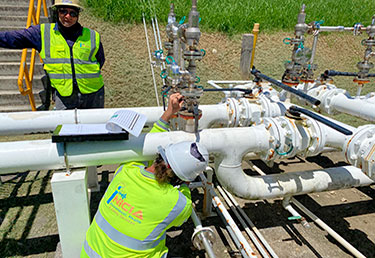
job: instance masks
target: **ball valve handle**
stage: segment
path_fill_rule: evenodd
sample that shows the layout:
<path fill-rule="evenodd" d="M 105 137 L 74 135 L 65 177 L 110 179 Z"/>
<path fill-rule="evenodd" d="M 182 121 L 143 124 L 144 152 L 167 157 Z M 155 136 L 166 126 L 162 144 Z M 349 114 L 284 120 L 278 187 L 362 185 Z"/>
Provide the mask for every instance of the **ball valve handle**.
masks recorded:
<path fill-rule="evenodd" d="M 289 108 L 289 112 L 293 115 L 299 116 L 300 114 L 301 113 L 314 119 L 342 133 L 346 135 L 351 135 L 354 133 L 353 132 L 329 120 L 306 109 L 301 108 L 296 106 L 292 106 Z"/>
<path fill-rule="evenodd" d="M 297 90 L 294 88 L 288 86 L 274 79 L 263 74 L 253 66 L 251 72 L 255 77 L 255 78 L 259 80 L 259 78 L 263 79 L 281 88 L 286 91 L 298 96 L 298 97 L 302 98 L 308 102 L 312 104 L 317 106 L 321 103 L 320 100 L 317 99 L 301 91 Z"/>

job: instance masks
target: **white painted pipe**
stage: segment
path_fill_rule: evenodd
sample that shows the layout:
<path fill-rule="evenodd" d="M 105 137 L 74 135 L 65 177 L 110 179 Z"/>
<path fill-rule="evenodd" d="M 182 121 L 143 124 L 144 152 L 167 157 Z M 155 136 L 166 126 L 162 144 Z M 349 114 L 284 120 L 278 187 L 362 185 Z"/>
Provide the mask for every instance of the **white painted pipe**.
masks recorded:
<path fill-rule="evenodd" d="M 333 96 L 331 100 L 331 106 L 336 110 L 340 112 L 348 114 L 362 118 L 369 121 L 375 121 L 375 103 L 368 102 L 364 99 L 358 98 L 347 98 L 349 97 L 341 93 L 340 94 Z"/>
<path fill-rule="evenodd" d="M 0 113 L 0 135 L 14 135 L 30 133 L 36 133 L 53 131 L 57 125 L 64 124 L 77 124 L 81 123 L 86 124 L 90 124 L 105 123 L 118 109 L 113 108 L 111 109 L 83 109 L 71 110 L 51 111 L 23 112 Z M 159 119 L 163 111 L 162 107 L 142 107 L 138 108 L 127 108 L 147 116 L 147 124 L 151 124 Z"/>
<path fill-rule="evenodd" d="M 180 131 L 142 134 L 137 138 L 130 136 L 128 141 L 103 141 L 75 143 L 66 143 L 66 152 L 68 156 L 68 162 L 71 167 L 80 167 L 93 166 L 103 164 L 116 164 L 131 160 L 135 160 L 144 161 L 153 159 L 159 145 L 165 146 L 171 143 L 175 143 L 181 141 L 192 141 L 196 140 L 196 135 L 192 133 L 188 133 Z M 29 170 L 52 169 L 60 169 L 65 168 L 63 143 L 58 144 L 53 143 L 49 140 L 39 140 L 35 141 L 5 142 L 0 143 L 0 174 L 16 172 L 21 172 Z M 255 127 L 210 129 L 202 130 L 199 135 L 201 143 L 206 146 L 210 153 L 221 153 L 221 151 L 229 146 L 233 147 L 232 155 L 237 155 L 236 146 L 245 145 L 249 145 L 253 151 L 258 152 L 264 151 L 267 147 L 269 135 L 263 126 L 257 126 Z M 260 139 L 253 137 L 255 135 L 263 135 Z"/>
<path fill-rule="evenodd" d="M 293 217 L 298 218 L 300 219 L 296 220 L 301 223 L 301 225 L 305 227 L 306 228 L 310 228 L 310 226 L 309 224 L 304 217 L 299 214 L 294 208 L 294 207 L 291 206 L 290 201 L 291 198 L 289 197 L 285 197 L 282 202 L 282 205 Z"/>
<path fill-rule="evenodd" d="M 52 111 L 24 112 L 0 113 L 0 135 L 15 135 L 31 133 L 40 133 L 53 131 L 57 125 L 64 124 L 76 124 L 80 123 L 87 124 L 92 124 L 105 123 L 118 109 L 111 108 L 113 109 L 86 109 L 74 110 Z M 222 103 L 223 104 L 211 105 L 201 105 L 200 108 L 203 114 L 200 120 L 200 128 L 206 128 L 214 124 L 228 125 L 228 110 L 226 104 Z M 126 108 L 137 112 L 146 115 L 147 119 L 146 124 L 150 126 L 159 119 L 163 112 L 162 107 L 140 107 L 136 108 Z"/>
<path fill-rule="evenodd" d="M 351 166 L 334 168 L 309 172 L 298 172 L 257 177 L 246 176 L 241 167 L 241 163 L 243 155 L 250 152 L 259 153 L 268 151 L 270 135 L 263 125 L 258 126 L 238 128 L 208 129 L 202 130 L 199 135 L 200 141 L 210 152 L 220 154 L 216 160 L 220 163 L 216 171 L 217 176 L 224 187 L 238 196 L 247 199 L 263 199 L 325 191 L 358 186 L 370 185 L 373 181 L 366 176 L 360 169 Z M 83 167 L 104 164 L 116 164 L 131 160 L 145 161 L 153 159 L 159 145 L 166 146 L 167 144 L 187 140 L 196 140 L 196 135 L 180 131 L 154 134 L 142 134 L 139 138 L 132 137 L 127 141 L 89 142 L 77 143 L 66 143 L 66 150 L 69 166 L 74 167 Z M 11 142 L 0 143 L 0 174 L 45 169 L 60 169 L 65 168 L 63 144 L 55 144 L 48 140 Z"/>
<path fill-rule="evenodd" d="M 221 184 L 227 189 L 239 197 L 247 199 L 265 199 L 318 192 L 368 185 L 372 184 L 373 180 L 368 177 L 358 168 L 351 166 L 332 168 L 322 170 L 310 171 L 296 172 L 273 175 L 268 175 L 256 177 L 251 177 L 245 174 L 242 168 L 242 157 L 249 152 L 258 152 L 263 149 L 268 150 L 269 142 L 269 138 L 260 127 L 256 126 L 252 132 L 252 138 L 257 141 L 250 141 L 246 144 L 227 145 L 226 148 L 221 149 L 221 161 L 217 163 L 216 174 Z"/>
<path fill-rule="evenodd" d="M 297 195 L 342 189 L 353 187 L 367 186 L 375 182 L 368 177 L 358 168 L 351 166 L 338 167 L 312 171 L 295 172 L 280 174 L 255 177 L 246 176 L 241 167 L 233 164 L 225 164 L 224 161 L 218 167 L 216 174 L 220 182 L 230 191 L 239 197 L 246 199 L 266 199 L 275 198 L 293 195 Z"/>
<path fill-rule="evenodd" d="M 219 151 L 221 154 L 221 160 L 217 166 L 216 174 L 221 184 L 227 189 L 239 197 L 247 199 L 265 199 L 296 195 L 341 189 L 345 188 L 369 185 L 374 182 L 359 169 L 352 166 L 330 168 L 321 170 L 311 171 L 296 172 L 255 177 L 251 177 L 245 174 L 242 168 L 242 157 L 249 152 L 258 152 L 262 150 L 268 150 L 269 138 L 261 127 L 256 126 L 249 129 L 254 129 L 251 134 L 253 140 L 245 142 L 247 144 L 237 143 L 231 146 L 229 140 L 227 146 Z"/>
<path fill-rule="evenodd" d="M 369 121 L 375 121 L 375 112 L 372 111 L 375 109 L 375 104 L 372 97 L 373 93 L 371 93 L 366 96 L 362 96 L 355 98 L 351 97 L 346 91 L 342 89 L 336 88 L 336 86 L 329 84 L 313 87 L 310 88 L 307 93 L 308 94 L 320 100 L 321 101 L 320 108 L 326 112 L 330 114 L 336 112 L 340 112 L 352 115 L 358 117 L 362 118 Z M 302 87 L 301 83 L 298 88 Z"/>

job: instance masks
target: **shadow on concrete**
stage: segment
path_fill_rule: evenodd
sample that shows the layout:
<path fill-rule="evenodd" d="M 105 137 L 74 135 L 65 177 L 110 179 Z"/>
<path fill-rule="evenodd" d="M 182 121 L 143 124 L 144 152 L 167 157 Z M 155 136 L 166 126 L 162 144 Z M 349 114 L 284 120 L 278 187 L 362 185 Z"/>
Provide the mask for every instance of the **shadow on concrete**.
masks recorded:
<path fill-rule="evenodd" d="M 26 256 L 55 251 L 59 238 L 57 234 L 53 235 L 30 238 L 28 238 L 29 234 L 34 222 L 39 209 L 42 204 L 52 203 L 53 201 L 51 193 L 46 193 L 46 188 L 52 176 L 52 171 L 48 171 L 45 175 L 41 175 L 40 171 L 33 173 L 27 172 L 18 174 L 7 180 L 3 180 L 3 188 L 7 184 L 14 185 L 12 190 L 8 197 L 0 200 L 0 204 L 1 210 L 0 214 L 1 224 L 3 223 L 5 217 L 11 208 L 19 208 L 9 225 L 2 232 L 2 241 L 0 247 L 0 257 L 10 257 L 18 255 Z M 16 223 L 21 223 L 25 224 L 21 236 L 18 240 L 10 236 L 15 229 Z M 35 195 L 30 195 L 34 183 L 40 179 L 42 176 L 42 181 L 39 187 L 39 193 Z M 25 183 L 30 183 L 22 196 L 18 196 L 21 186 Z M 31 211 L 27 210 L 27 218 L 23 217 L 24 208 L 32 206 Z M 27 180 L 26 179 L 32 176 L 32 178 Z"/>
<path fill-rule="evenodd" d="M 353 246 L 360 252 L 367 257 L 374 257 L 375 243 L 369 239 L 366 233 L 357 229 L 350 229 L 350 224 L 344 219 L 348 217 L 358 216 L 368 214 L 375 214 L 375 200 L 358 201 L 353 203 L 348 203 L 322 206 L 309 196 L 304 195 L 296 198 L 299 201 L 313 213 L 330 227 Z M 327 234 L 326 236 L 328 240 L 338 246 L 343 251 L 350 254 L 345 248 L 332 237 Z M 374 197 L 375 193 L 374 190 L 369 187 L 360 187 L 359 190 L 366 193 L 370 192 Z M 309 222 L 312 221 L 306 217 Z"/>

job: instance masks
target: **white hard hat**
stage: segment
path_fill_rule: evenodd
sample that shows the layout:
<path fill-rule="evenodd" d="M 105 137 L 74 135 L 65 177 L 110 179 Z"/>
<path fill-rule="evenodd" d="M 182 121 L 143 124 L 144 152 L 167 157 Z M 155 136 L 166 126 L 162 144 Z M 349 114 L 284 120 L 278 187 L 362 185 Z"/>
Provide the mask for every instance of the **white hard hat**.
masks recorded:
<path fill-rule="evenodd" d="M 61 6 L 65 6 L 70 7 L 68 6 L 75 7 L 81 9 L 83 9 L 81 5 L 79 4 L 79 0 L 55 0 L 55 2 L 53 6 L 51 7 L 55 8 Z"/>
<path fill-rule="evenodd" d="M 159 145 L 158 150 L 162 157 L 165 162 L 170 166 L 173 171 L 181 180 L 186 181 L 193 181 L 197 177 L 200 172 L 204 171 L 208 163 L 209 154 L 206 148 L 202 144 L 195 142 L 186 141 L 168 145 L 165 149 L 160 146 Z"/>

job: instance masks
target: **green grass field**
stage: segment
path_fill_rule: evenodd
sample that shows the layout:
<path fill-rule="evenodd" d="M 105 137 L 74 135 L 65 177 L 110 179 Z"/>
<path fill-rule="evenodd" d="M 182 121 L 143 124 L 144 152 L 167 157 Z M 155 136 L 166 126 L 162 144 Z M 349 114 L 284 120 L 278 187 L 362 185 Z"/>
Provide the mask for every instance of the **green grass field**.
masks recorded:
<path fill-rule="evenodd" d="M 344 0 L 340 1 L 334 0 L 258 0 L 252 1 L 248 0 L 244 1 L 232 0 L 198 0 L 198 10 L 202 16 L 201 26 L 204 30 L 224 32 L 231 34 L 241 33 L 249 31 L 249 24 L 260 23 L 264 31 L 292 30 L 295 25 L 299 11 L 303 3 L 306 5 L 307 22 L 324 20 L 324 25 L 336 25 L 351 26 L 358 22 L 367 25 L 371 22 L 371 18 L 375 11 L 373 0 Z M 87 7 L 91 8 L 96 15 L 108 21 L 117 22 L 123 21 L 132 23 L 134 22 L 138 23 L 142 22 L 142 12 L 148 18 L 156 13 L 157 17 L 162 24 L 167 20 L 167 16 L 169 12 L 169 3 L 174 2 L 175 6 L 175 10 L 178 20 L 188 14 L 191 4 L 191 0 L 177 0 L 173 1 L 157 0 L 84 0 Z"/>

